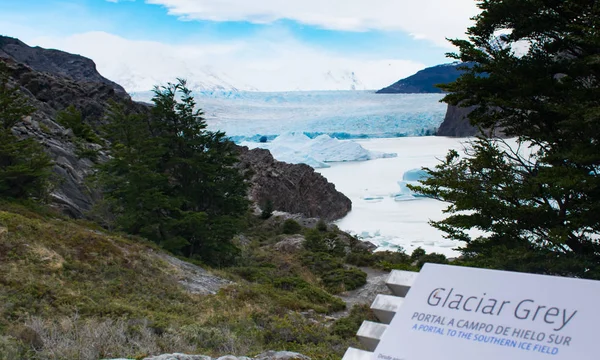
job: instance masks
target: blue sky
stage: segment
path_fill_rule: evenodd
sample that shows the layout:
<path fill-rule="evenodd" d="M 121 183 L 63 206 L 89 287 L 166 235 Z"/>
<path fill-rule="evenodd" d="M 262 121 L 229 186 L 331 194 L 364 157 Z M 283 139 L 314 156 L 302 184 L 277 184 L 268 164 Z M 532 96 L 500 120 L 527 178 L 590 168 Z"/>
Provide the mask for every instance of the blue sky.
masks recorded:
<path fill-rule="evenodd" d="M 474 0 L 251 0 L 1 0 L 0 5 L 0 34 L 17 37 L 31 45 L 55 48 L 91 57 L 105 76 L 122 83 L 130 91 L 141 91 L 155 83 L 167 81 L 174 76 L 185 76 L 199 87 L 229 86 L 241 89 L 282 90 L 346 89 L 352 86 L 370 89 L 385 86 L 424 67 L 446 62 L 445 53 L 452 50 L 444 38 L 462 36 L 476 10 Z"/>

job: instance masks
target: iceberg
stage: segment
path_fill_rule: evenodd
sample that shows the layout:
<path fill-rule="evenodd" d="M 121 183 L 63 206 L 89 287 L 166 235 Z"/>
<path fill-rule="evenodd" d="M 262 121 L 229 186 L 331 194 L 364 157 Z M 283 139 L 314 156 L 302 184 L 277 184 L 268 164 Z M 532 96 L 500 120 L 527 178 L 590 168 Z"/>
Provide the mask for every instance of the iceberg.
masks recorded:
<path fill-rule="evenodd" d="M 431 177 L 430 173 L 423 169 L 413 169 L 406 171 L 403 175 L 402 181 L 409 182 L 414 182 L 424 180 Z"/>
<path fill-rule="evenodd" d="M 279 136 L 270 142 L 242 142 L 241 145 L 251 148 L 261 148 L 269 150 L 275 159 L 285 162 L 295 164 L 301 163 L 306 164 L 315 168 L 326 168 L 330 166 L 326 163 L 340 162 L 364 161 L 382 158 L 388 158 L 397 157 L 396 153 L 387 153 L 367 150 L 357 143 L 350 140 L 340 140 L 333 138 L 328 135 L 320 135 L 313 139 L 301 132 L 288 132 Z"/>
<path fill-rule="evenodd" d="M 419 185 L 419 181 L 424 180 L 431 177 L 431 174 L 426 171 L 422 169 L 412 169 L 405 172 L 401 181 L 397 181 L 400 188 L 400 192 L 393 195 L 395 201 L 407 201 L 416 200 L 420 198 L 426 198 L 427 196 L 413 192 L 412 190 L 408 188 L 408 185 Z"/>

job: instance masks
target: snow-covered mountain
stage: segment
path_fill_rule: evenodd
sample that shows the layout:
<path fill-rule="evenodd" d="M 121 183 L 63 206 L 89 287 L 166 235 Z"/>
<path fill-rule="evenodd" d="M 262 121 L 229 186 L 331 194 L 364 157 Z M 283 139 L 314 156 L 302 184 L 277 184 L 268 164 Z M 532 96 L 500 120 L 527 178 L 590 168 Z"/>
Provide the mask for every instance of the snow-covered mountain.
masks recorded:
<path fill-rule="evenodd" d="M 165 84 L 168 82 L 172 82 L 177 78 L 185 78 L 188 82 L 188 87 L 193 90 L 201 92 L 210 91 L 220 91 L 224 92 L 237 91 L 258 91 L 259 89 L 249 84 L 240 83 L 232 79 L 226 74 L 207 67 L 200 67 L 196 68 L 186 67 L 185 71 L 177 71 L 172 70 L 158 71 L 153 73 L 146 71 L 139 67 L 130 66 L 124 63 L 120 63 L 109 67 L 105 67 L 104 72 L 110 74 L 112 78 L 130 92 L 134 93 L 152 90 L 156 84 Z"/>
<path fill-rule="evenodd" d="M 152 90 L 155 84 L 164 84 L 178 77 L 188 80 L 188 87 L 194 91 L 203 92 L 260 91 L 266 91 L 258 84 L 248 84 L 235 79 L 227 73 L 217 71 L 207 67 L 187 68 L 177 74 L 168 72 L 152 73 L 140 71 L 137 67 L 131 67 L 124 64 L 119 64 L 112 69 L 105 70 L 105 73 L 109 73 L 110 77 L 129 91 L 133 93 Z M 312 83 L 319 83 L 323 89 L 340 91 L 347 90 L 370 90 L 358 76 L 352 70 L 331 70 L 326 72 L 314 74 Z M 295 84 L 288 86 L 296 91 L 306 91 L 310 89 L 299 83 Z"/>

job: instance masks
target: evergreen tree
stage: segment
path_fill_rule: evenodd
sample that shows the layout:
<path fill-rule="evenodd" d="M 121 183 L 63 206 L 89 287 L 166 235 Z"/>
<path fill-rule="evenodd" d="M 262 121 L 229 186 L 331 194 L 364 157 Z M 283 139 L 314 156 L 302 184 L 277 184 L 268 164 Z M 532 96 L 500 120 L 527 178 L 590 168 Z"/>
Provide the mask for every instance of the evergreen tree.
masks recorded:
<path fill-rule="evenodd" d="M 450 40 L 461 52 L 449 55 L 456 60 L 475 63 L 455 82 L 442 87 L 450 93 L 443 100 L 454 105 L 478 107 L 469 117 L 471 123 L 483 130 L 502 130 L 507 136 L 516 138 L 516 146 L 497 138 L 479 137 L 463 157 L 453 150 L 440 165 L 430 170 L 433 177 L 423 181 L 424 185 L 416 189 L 424 194 L 449 202 L 448 219 L 431 223 L 448 234 L 448 238 L 466 241 L 467 245 L 463 250 L 468 263 L 479 266 L 595 278 L 600 278 L 600 215 L 600 36 L 600 3 L 591 1 L 560 0 L 485 0 L 478 3 L 483 12 L 475 18 L 476 24 L 468 30 L 468 40 Z M 480 236 L 473 236 L 472 229 L 484 233 Z"/>
<path fill-rule="evenodd" d="M 249 203 L 246 197 L 247 183 L 236 167 L 237 160 L 236 151 L 233 144 L 227 140 L 224 133 L 207 131 L 205 122 L 184 80 L 155 89 L 151 116 L 126 114 L 122 106 L 114 104 L 109 115 L 108 137 L 112 143 L 112 159 L 101 167 L 100 178 L 108 198 L 114 204 L 120 224 L 126 231 L 144 236 L 155 241 L 171 251 L 189 256 L 196 256 L 210 263 L 225 263 L 238 254 L 237 249 L 231 242 L 232 237 L 242 228 Z"/>
<path fill-rule="evenodd" d="M 0 197 L 10 198 L 24 198 L 35 197 L 40 198 L 46 195 L 50 173 L 51 161 L 41 145 L 32 138 L 21 139 L 13 134 L 12 128 L 35 110 L 27 104 L 27 100 L 16 87 L 9 86 L 6 66 L 0 62 Z"/>

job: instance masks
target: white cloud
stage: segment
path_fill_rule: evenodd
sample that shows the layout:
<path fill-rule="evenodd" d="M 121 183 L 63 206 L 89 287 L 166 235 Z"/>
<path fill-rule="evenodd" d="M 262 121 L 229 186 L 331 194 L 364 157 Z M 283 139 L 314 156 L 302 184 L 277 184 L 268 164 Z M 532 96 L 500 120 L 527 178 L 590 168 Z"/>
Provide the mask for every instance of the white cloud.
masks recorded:
<path fill-rule="evenodd" d="M 470 18 L 478 13 L 475 0 L 146 0 L 147 3 L 165 6 L 171 14 L 187 20 L 236 21 L 247 21 L 255 23 L 269 23 L 283 19 L 293 20 L 303 24 L 312 25 L 327 29 L 353 31 L 377 30 L 406 32 L 419 39 L 426 39 L 440 46 L 449 46 L 445 38 L 463 37 L 466 29 L 471 23 Z"/>
<path fill-rule="evenodd" d="M 321 90 L 350 89 L 353 83 L 360 89 L 377 89 L 388 85 L 421 69 L 424 65 L 413 61 L 398 59 L 370 59 L 359 56 L 345 57 L 308 46 L 289 37 L 267 40 L 263 37 L 249 40 L 212 43 L 208 42 L 185 45 L 174 45 L 148 41 L 134 41 L 103 32 L 91 32 L 65 37 L 40 37 L 27 40 L 33 45 L 55 48 L 89 57 L 97 63 L 98 69 L 103 75 L 121 84 L 129 91 L 143 91 L 151 89 L 154 85 L 174 81 L 177 76 L 187 78 L 191 86 L 199 88 L 219 85 L 230 86 L 240 89 L 258 89 L 264 91 L 303 90 Z M 354 83 L 352 77 L 358 79 Z"/>

